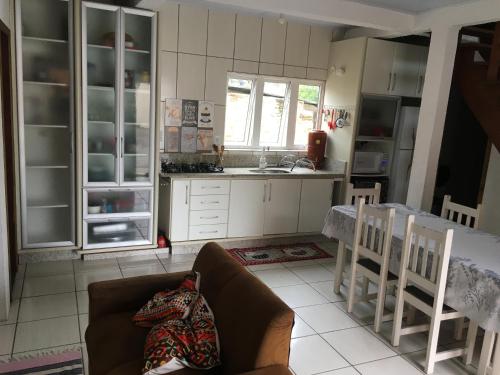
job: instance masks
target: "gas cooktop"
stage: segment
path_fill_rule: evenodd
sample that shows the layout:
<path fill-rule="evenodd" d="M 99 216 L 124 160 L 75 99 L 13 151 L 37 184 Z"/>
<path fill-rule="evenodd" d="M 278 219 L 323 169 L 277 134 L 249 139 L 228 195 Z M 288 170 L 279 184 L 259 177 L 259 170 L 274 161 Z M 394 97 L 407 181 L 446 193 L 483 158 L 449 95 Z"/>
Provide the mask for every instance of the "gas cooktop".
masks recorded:
<path fill-rule="evenodd" d="M 162 161 L 161 166 L 162 173 L 223 173 L 223 167 L 219 167 L 212 163 L 177 163 Z"/>

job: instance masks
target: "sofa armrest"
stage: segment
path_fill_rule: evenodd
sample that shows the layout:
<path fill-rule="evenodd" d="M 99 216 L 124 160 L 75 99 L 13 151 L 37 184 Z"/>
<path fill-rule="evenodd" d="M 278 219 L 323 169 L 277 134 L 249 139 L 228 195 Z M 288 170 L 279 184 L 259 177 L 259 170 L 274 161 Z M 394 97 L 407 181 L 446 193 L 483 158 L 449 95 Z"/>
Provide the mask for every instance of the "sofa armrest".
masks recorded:
<path fill-rule="evenodd" d="M 167 289 L 174 289 L 178 287 L 184 278 L 189 272 L 179 272 L 167 274 L 144 276 L 122 279 L 99 282 L 93 283 L 88 286 L 89 300 L 89 324 L 102 316 L 113 313 L 132 311 L 140 309 L 156 292 Z"/>
<path fill-rule="evenodd" d="M 274 365 L 276 366 L 271 366 L 258 369 L 243 373 L 238 374 L 240 375 L 292 375 L 292 372 L 286 367 L 282 365 Z"/>

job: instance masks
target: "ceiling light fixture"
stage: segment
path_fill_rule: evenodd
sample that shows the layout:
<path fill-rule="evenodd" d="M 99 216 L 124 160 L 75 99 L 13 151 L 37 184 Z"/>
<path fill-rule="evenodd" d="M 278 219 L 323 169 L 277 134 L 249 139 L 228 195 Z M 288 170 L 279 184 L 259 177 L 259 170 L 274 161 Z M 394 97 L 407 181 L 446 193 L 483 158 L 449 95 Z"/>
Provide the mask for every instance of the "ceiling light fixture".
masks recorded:
<path fill-rule="evenodd" d="M 286 21 L 286 20 L 283 14 L 280 14 L 279 18 L 278 20 L 279 24 L 284 25 Z"/>

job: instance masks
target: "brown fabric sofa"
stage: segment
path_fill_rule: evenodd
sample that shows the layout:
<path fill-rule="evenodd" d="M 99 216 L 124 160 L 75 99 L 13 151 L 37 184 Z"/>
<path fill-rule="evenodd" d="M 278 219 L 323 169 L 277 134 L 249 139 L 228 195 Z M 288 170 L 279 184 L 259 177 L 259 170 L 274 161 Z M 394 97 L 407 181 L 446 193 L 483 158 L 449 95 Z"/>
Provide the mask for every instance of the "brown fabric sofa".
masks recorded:
<path fill-rule="evenodd" d="M 288 369 L 289 350 L 294 316 L 294 312 L 265 285 L 238 263 L 221 247 L 215 243 L 208 243 L 202 248 L 195 261 L 193 269 L 201 273 L 201 290 L 214 313 L 220 341 L 222 366 L 208 371 L 199 371 L 187 368 L 171 373 L 177 375 L 191 375 L 199 373 L 210 375 L 217 374 L 278 375 L 292 374 Z M 89 284 L 89 324 L 85 336 L 89 360 L 89 375 L 140 375 L 143 364 L 143 351 L 146 336 L 149 330 L 135 326 L 131 321 L 132 316 L 158 291 L 166 289 L 175 289 L 180 283 L 188 272 L 180 272 L 168 274 L 145 276 Z"/>

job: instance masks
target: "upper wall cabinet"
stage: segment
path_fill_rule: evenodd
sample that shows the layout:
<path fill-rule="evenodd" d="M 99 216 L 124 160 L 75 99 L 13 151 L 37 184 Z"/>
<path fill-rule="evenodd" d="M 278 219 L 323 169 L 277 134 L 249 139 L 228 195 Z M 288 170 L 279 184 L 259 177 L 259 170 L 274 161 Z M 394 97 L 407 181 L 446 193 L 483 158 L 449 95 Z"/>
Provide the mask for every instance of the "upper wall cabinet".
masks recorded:
<path fill-rule="evenodd" d="M 178 44 L 178 32 L 179 10 L 179 5 L 174 3 L 166 2 L 161 6 L 158 15 L 159 19 L 158 26 L 158 48 L 159 50 L 176 52 L 178 49 L 177 42 Z"/>
<path fill-rule="evenodd" d="M 261 52 L 260 61 L 262 62 L 278 64 L 283 64 L 284 60 L 285 46 L 286 30 L 287 26 L 286 23 L 282 24 L 279 22 L 277 18 L 271 18 L 267 17 L 263 19 L 262 30 Z"/>
<path fill-rule="evenodd" d="M 303 67 L 307 67 L 307 61 L 309 46 L 310 30 L 310 26 L 301 23 L 289 21 L 287 28 L 286 40 L 285 59 L 285 65 L 289 65 Z"/>
<path fill-rule="evenodd" d="M 425 71 L 428 49 L 425 47 L 374 39 L 368 39 L 365 64 L 363 78 L 362 91 L 365 93 L 414 97 L 421 95 Z"/>
<path fill-rule="evenodd" d="M 206 55 L 207 30 L 208 16 L 208 9 L 200 6 L 181 4 L 179 11 L 179 37 L 178 48 L 179 52 L 203 55 Z"/>
<path fill-rule="evenodd" d="M 258 62 L 260 57 L 262 22 L 262 17 L 259 17 L 251 15 L 238 14 L 236 17 L 235 48 L 234 58 L 237 59 Z"/>
<path fill-rule="evenodd" d="M 308 60 L 308 67 L 324 69 L 328 69 L 328 64 L 331 40 L 332 38 L 332 30 L 330 27 L 320 26 L 311 26 L 309 49 Z"/>
<path fill-rule="evenodd" d="M 19 155 L 21 194 L 22 248 L 31 248 L 73 246 L 75 242 L 75 190 L 74 169 L 75 165 L 74 148 L 74 112 L 73 37 L 72 22 L 73 2 L 56 0 L 17 0 L 16 5 L 17 59 L 19 134 Z"/>
<path fill-rule="evenodd" d="M 153 181 L 154 129 L 154 87 L 156 59 L 155 45 L 156 15 L 152 12 L 91 3 L 83 3 L 82 46 L 83 72 L 84 168 L 84 184 L 88 186 L 151 185 Z"/>
<path fill-rule="evenodd" d="M 233 58 L 234 50 L 235 24 L 235 13 L 230 12 L 209 10 L 207 50 L 207 56 Z"/>

